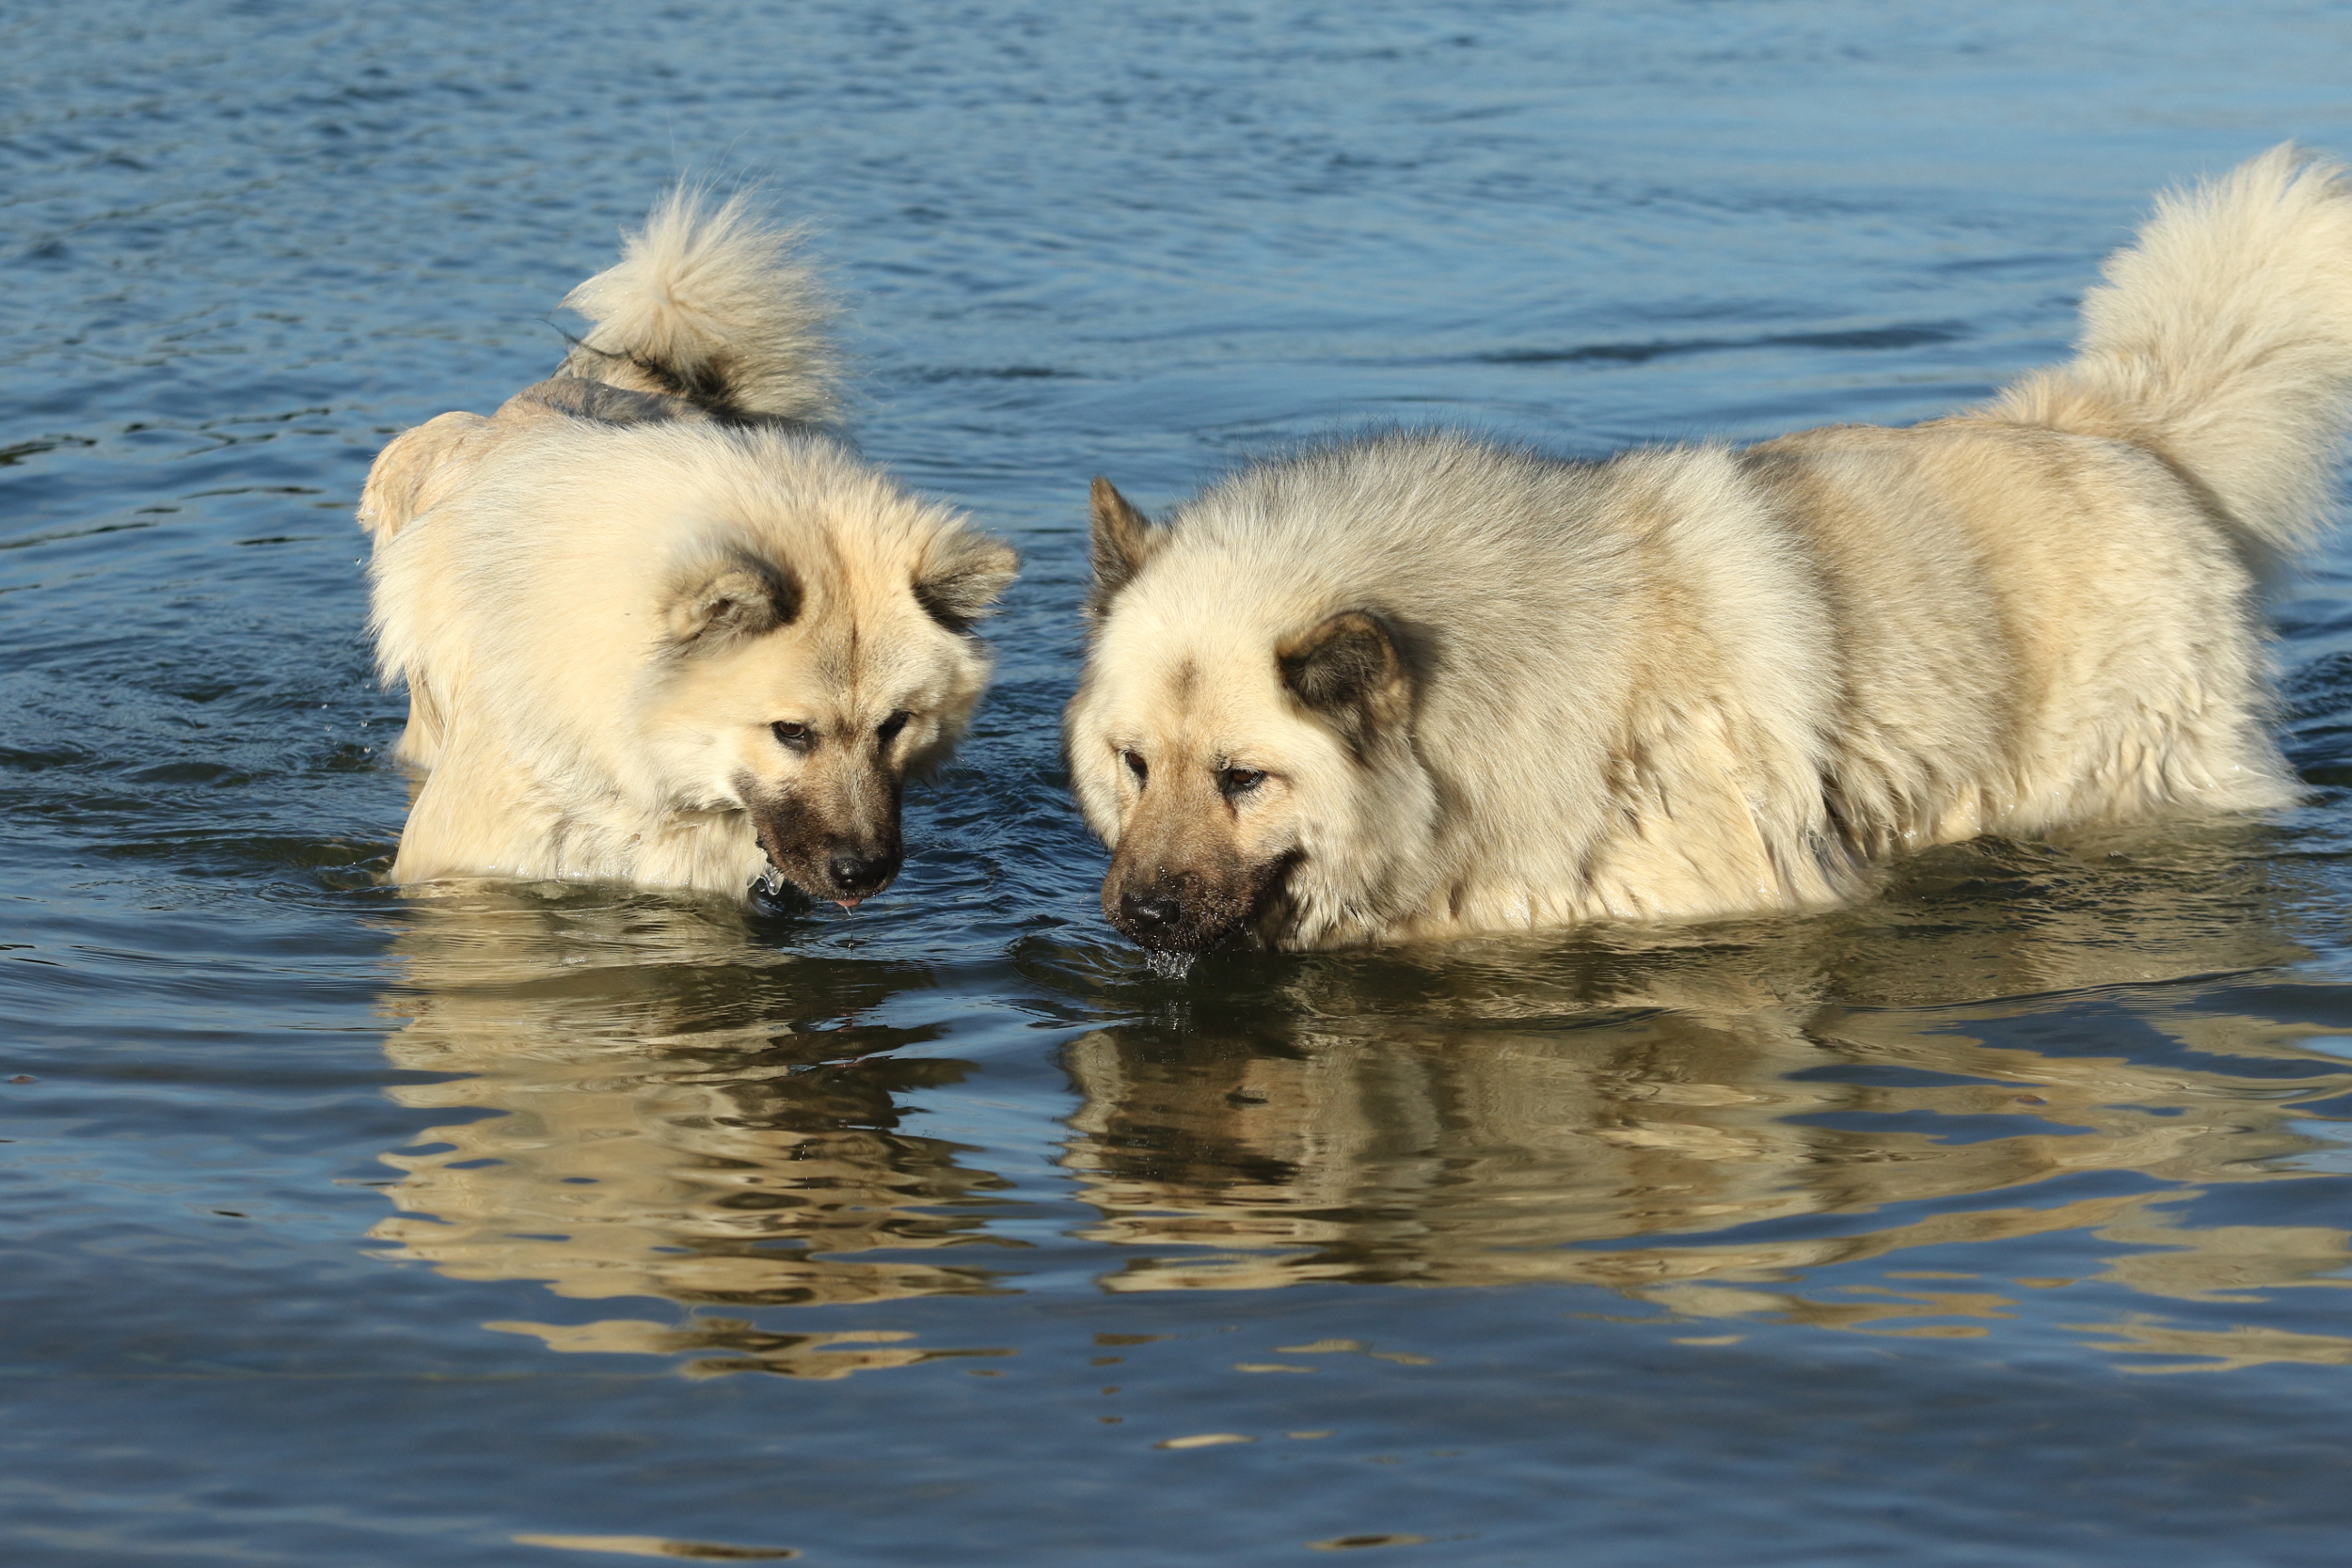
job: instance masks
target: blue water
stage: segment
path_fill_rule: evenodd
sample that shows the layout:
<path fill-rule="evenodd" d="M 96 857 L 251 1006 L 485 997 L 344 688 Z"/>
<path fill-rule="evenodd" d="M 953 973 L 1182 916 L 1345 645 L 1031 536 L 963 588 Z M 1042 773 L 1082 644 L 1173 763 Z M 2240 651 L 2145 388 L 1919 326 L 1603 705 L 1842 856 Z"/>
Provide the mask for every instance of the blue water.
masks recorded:
<path fill-rule="evenodd" d="M 1831 3 L 1049 8 L 1017 5 L 84 4 L 0 9 L 0 1560 L 14 1565 L 503 1565 L 661 1557 L 913 1565 L 1281 1564 L 1359 1548 L 1440 1564 L 2335 1565 L 2352 1530 L 2352 543 L 2331 546 L 2280 612 L 2285 721 L 2310 803 L 2274 821 L 1944 851 L 1904 866 L 1883 902 L 1837 916 L 1334 958 L 1221 958 L 1169 984 L 1105 929 L 1093 901 L 1103 862 L 1065 798 L 1053 731 L 1075 671 L 1086 479 L 1100 471 L 1154 508 L 1252 452 L 1376 421 L 1451 421 L 1585 455 L 1634 441 L 1927 417 L 2064 351 L 2075 297 L 2158 187 L 2294 136 L 2352 153 L 2352 7 Z M 384 438 L 445 408 L 486 410 L 561 355 L 552 304 L 679 173 L 765 182 L 807 217 L 855 316 L 868 453 L 1022 544 L 1029 567 L 994 631 L 1002 675 L 959 766 L 912 805 L 907 875 L 859 911 L 775 921 L 611 889 L 503 889 L 423 904 L 382 885 L 406 788 L 384 758 L 404 705 L 371 683 L 353 499 Z"/>

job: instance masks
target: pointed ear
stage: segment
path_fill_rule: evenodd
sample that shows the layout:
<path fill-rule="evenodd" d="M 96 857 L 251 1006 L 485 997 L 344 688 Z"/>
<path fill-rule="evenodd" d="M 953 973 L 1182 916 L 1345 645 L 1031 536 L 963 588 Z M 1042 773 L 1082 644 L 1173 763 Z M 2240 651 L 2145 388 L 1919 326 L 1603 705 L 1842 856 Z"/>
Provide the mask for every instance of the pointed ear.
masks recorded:
<path fill-rule="evenodd" d="M 663 610 L 665 627 L 678 652 L 709 653 L 790 624 L 797 616 L 801 599 L 800 585 L 789 570 L 772 562 L 739 556 L 713 569 L 686 574 Z"/>
<path fill-rule="evenodd" d="M 1100 619 L 1106 611 L 1110 602 L 1155 551 L 1160 537 L 1145 515 L 1123 498 L 1106 478 L 1096 476 L 1091 483 L 1091 552 L 1094 579 L 1085 610 L 1090 619 Z"/>
<path fill-rule="evenodd" d="M 1411 680 L 1391 633 L 1378 617 L 1365 610 L 1340 612 L 1278 646 L 1276 656 L 1283 685 L 1302 705 L 1332 721 L 1359 751 L 1377 729 L 1403 722 L 1411 713 Z"/>
<path fill-rule="evenodd" d="M 951 632 L 965 633 L 977 621 L 993 612 L 998 597 L 1017 574 L 1020 561 L 1015 550 L 998 539 L 960 530 L 934 538 L 917 567 L 913 591 L 916 601 L 934 621 Z"/>

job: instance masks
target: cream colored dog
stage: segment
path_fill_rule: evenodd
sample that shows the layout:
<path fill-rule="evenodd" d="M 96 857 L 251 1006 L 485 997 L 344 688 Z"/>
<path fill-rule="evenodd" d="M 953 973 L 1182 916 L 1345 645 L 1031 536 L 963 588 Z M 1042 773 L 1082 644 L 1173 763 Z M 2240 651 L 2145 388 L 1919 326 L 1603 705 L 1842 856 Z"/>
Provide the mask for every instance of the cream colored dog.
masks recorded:
<path fill-rule="evenodd" d="M 521 391 L 490 418 L 448 413 L 393 440 L 372 469 L 358 514 L 373 539 L 374 624 L 384 675 L 408 684 L 412 716 L 397 754 L 421 774 L 392 875 L 403 883 L 458 876 L 603 879 L 744 897 L 757 880 L 787 879 L 811 895 L 852 904 L 887 885 L 900 866 L 899 801 L 904 779 L 946 756 L 984 686 L 989 657 L 971 631 L 1015 572 L 1014 554 L 945 508 L 911 497 L 827 431 L 836 386 L 820 298 L 784 234 L 758 222 L 739 198 L 712 211 L 684 190 L 659 205 L 619 265 L 580 286 L 565 302 L 596 324 L 550 379 Z"/>
<path fill-rule="evenodd" d="M 1871 858 L 1944 842 L 2288 803 L 2296 786 L 2270 737 L 2260 591 L 2320 526 L 2352 381 L 2352 191 L 2343 168 L 2281 147 L 2192 192 L 2171 195 L 2087 298 L 2077 357 L 2023 379 L 1986 406 L 1907 429 L 1832 426 L 1739 450 L 1715 444 L 1633 451 L 1601 463 L 1559 462 L 1450 434 L 1381 435 L 1243 469 L 1152 527 L 1102 480 L 1095 484 L 1093 649 L 1065 732 L 1075 789 L 1089 821 L 1115 851 L 1103 902 L 1113 924 L 1151 950 L 1184 955 L 1244 931 L 1275 947 L 1315 948 L 1614 918 L 1686 920 L 1829 906 L 1866 891 Z"/>

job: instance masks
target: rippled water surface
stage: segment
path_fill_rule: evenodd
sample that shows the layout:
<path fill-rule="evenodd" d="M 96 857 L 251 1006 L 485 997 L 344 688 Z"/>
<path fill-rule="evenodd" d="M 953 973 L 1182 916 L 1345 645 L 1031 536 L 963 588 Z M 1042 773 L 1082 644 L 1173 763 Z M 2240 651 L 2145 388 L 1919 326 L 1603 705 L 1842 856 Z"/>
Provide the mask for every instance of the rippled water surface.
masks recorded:
<path fill-rule="evenodd" d="M 0 831 L 7 842 L 0 1062 L 0 1555 L 10 1564 L 503 1565 L 662 1556 L 847 1564 L 1277 1564 L 1357 1548 L 1441 1564 L 2338 1564 L 2352 1538 L 2352 547 L 2339 542 L 2280 612 L 2288 722 L 2310 803 L 2276 821 L 1941 852 L 1901 867 L 1883 902 L 1835 917 L 1317 958 L 1219 958 L 1171 982 L 1104 929 L 1053 736 L 1074 670 L 1085 479 L 1100 470 L 1155 506 L 1246 454 L 1366 422 L 1451 420 L 1588 455 L 1629 441 L 1928 416 L 2063 349 L 2076 294 L 2162 182 L 2224 166 L 2289 134 L 2352 152 L 2345 6 L 1702 4 L 1050 8 L 1009 3 L 307 6 L 85 3 L 0 12 Z M 353 499 L 385 436 L 449 407 L 485 410 L 560 355 L 551 305 L 677 172 L 767 181 L 809 217 L 856 317 L 868 451 L 1021 542 L 1029 569 L 995 631 L 1002 679 L 960 765 L 911 811 L 917 853 L 894 891 L 853 913 L 771 920 L 603 888 L 500 888 L 428 902 L 380 886 L 405 798 L 384 755 L 403 704 L 370 682 Z"/>

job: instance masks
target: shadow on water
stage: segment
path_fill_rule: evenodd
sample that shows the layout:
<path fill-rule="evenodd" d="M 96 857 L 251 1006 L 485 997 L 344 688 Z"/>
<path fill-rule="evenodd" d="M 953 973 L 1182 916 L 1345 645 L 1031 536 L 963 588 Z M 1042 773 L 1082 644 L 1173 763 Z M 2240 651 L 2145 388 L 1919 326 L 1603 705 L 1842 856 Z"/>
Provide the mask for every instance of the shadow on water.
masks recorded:
<path fill-rule="evenodd" d="M 2201 1224 L 2198 1200 L 2227 1187 L 2337 1175 L 2352 1064 L 2324 1048 L 2344 1019 L 2280 1016 L 2291 990 L 2247 976 L 2305 958 L 2280 911 L 2295 890 L 2262 829 L 2053 847 L 1979 843 L 1915 860 L 1872 907 L 1815 919 L 1474 943 L 1436 951 L 1212 960 L 1173 985 L 1110 953 L 1032 939 L 991 990 L 1038 989 L 1038 1012 L 1068 1020 L 1058 1055 L 1074 1097 L 1057 1167 L 1089 1216 L 1041 1243 L 991 1162 L 1020 1153 L 914 1132 L 916 1097 L 967 1078 L 948 1023 L 893 1022 L 938 981 L 923 965 L 795 954 L 734 912 L 596 893 L 488 889 L 407 906 L 389 1056 L 442 1079 L 395 1091 L 410 1106 L 469 1113 L 386 1160 L 404 1171 L 373 1239 L 456 1278 L 535 1280 L 565 1298 L 643 1297 L 746 1311 L 1020 1291 L 1026 1272 L 1078 1263 L 1105 1292 L 1267 1290 L 1301 1284 L 1588 1286 L 1677 1319 L 1954 1338 L 2006 1332 L 2024 1291 L 2078 1282 L 2032 1273 L 2036 1243 L 2052 1239 L 2147 1310 L 2063 1327 L 2169 1370 L 2282 1361 L 2352 1363 L 2352 1337 L 2286 1327 L 2260 1291 L 2348 1283 L 2345 1230 L 2278 1222 Z M 949 1355 L 895 1333 L 789 1333 L 737 1316 L 494 1325 L 568 1350 L 690 1355 L 689 1370 L 827 1377 Z M 1841 1267 L 1917 1258 L 1920 1288 L 1851 1284 Z M 2220 1327 L 2171 1323 L 2168 1303 L 2220 1305 Z"/>

